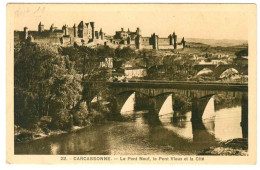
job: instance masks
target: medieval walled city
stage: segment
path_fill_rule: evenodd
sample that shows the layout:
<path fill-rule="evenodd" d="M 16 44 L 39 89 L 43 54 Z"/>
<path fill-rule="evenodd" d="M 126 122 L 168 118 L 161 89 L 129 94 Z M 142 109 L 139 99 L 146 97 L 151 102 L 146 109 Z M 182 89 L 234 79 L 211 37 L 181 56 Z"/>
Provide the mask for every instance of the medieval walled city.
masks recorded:
<path fill-rule="evenodd" d="M 55 27 L 53 23 L 49 29 L 45 29 L 43 23 L 39 23 L 37 31 L 32 31 L 25 27 L 23 31 L 15 31 L 15 41 L 28 41 L 37 43 L 48 44 L 58 44 L 63 46 L 67 46 L 72 45 L 76 43 L 79 45 L 93 46 L 94 45 L 106 45 L 112 47 L 119 46 L 125 47 L 129 47 L 135 49 L 177 49 L 186 47 L 185 46 L 184 36 L 181 41 L 177 43 L 177 36 L 174 32 L 166 38 L 161 38 L 154 33 L 149 37 L 143 37 L 141 33 L 141 29 L 137 27 L 136 31 L 130 31 L 129 28 L 126 32 L 122 27 L 120 31 L 116 31 L 114 36 L 106 35 L 103 31 L 101 27 L 99 31 L 95 27 L 95 22 L 86 23 L 82 20 L 78 25 L 74 23 L 73 27 L 69 27 L 67 24 L 63 25 L 61 29 Z"/>

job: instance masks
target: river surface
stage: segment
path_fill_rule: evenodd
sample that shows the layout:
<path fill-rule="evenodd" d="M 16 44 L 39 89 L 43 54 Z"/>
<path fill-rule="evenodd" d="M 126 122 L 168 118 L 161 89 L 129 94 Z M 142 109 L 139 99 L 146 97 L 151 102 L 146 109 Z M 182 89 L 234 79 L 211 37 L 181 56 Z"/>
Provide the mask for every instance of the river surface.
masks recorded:
<path fill-rule="evenodd" d="M 105 155 L 186 155 L 192 155 L 200 153 L 204 149 L 208 148 L 217 144 L 217 142 L 235 138 L 242 138 L 242 130 L 240 126 L 241 118 L 241 106 L 238 106 L 230 108 L 226 108 L 215 111 L 217 117 L 205 120 L 200 124 L 193 124 L 190 120 L 191 116 L 191 112 L 187 112 L 183 117 L 172 118 L 172 114 L 162 116 L 157 119 L 145 116 L 145 111 L 134 112 L 130 119 L 120 122 L 108 122 L 104 124 L 90 126 L 72 133 L 62 134 L 32 141 L 27 143 L 15 143 L 15 154 L 60 154 Z"/>

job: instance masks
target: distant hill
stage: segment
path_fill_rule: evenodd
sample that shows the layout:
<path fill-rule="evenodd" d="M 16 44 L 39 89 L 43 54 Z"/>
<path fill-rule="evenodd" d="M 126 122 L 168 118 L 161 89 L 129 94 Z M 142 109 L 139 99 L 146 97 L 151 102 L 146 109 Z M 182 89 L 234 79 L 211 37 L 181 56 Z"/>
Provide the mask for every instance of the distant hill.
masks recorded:
<path fill-rule="evenodd" d="M 186 38 L 184 39 L 188 42 L 200 43 L 205 44 L 212 46 L 220 46 L 224 47 L 233 46 L 246 45 L 248 44 L 248 41 L 246 40 L 237 40 L 223 39 L 219 40 L 215 39 L 208 39 L 192 38 Z"/>

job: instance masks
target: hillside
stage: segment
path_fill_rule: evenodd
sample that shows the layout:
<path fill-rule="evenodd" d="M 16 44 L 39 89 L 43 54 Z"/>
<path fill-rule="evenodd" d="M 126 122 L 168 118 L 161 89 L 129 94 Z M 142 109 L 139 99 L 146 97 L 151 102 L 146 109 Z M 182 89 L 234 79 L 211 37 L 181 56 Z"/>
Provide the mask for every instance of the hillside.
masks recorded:
<path fill-rule="evenodd" d="M 219 40 L 215 39 L 208 39 L 192 38 L 186 38 L 184 39 L 188 42 L 200 43 L 205 44 L 212 46 L 223 46 L 221 47 L 236 46 L 246 44 L 248 43 L 247 40 L 237 40 L 223 39 Z"/>

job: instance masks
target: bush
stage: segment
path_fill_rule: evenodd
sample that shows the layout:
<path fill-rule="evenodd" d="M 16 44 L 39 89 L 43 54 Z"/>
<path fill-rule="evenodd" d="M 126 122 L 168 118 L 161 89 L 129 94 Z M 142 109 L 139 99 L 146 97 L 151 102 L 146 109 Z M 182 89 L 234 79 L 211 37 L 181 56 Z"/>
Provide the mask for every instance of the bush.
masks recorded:
<path fill-rule="evenodd" d="M 60 112 L 54 112 L 53 117 L 52 115 L 52 120 L 50 124 L 50 127 L 48 128 L 52 129 L 69 130 L 72 128 L 73 124 L 73 118 L 72 118 L 73 116 L 69 113 L 67 109 L 62 109 L 64 110 L 60 110 Z"/>
<path fill-rule="evenodd" d="M 79 126 L 83 126 L 87 124 L 88 123 L 87 118 L 89 113 L 87 107 L 86 102 L 80 101 L 82 102 L 79 102 L 78 106 L 74 107 L 76 108 L 72 110 L 73 114 L 73 119 L 74 125 Z"/>

